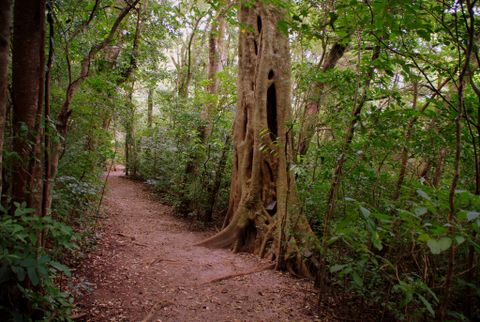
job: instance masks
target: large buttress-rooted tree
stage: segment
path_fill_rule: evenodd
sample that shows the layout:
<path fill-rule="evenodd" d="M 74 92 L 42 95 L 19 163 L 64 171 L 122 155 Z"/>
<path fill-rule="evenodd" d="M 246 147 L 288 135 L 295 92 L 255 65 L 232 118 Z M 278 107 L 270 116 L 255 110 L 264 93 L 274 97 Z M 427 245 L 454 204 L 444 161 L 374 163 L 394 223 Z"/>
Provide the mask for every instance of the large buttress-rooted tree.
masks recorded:
<path fill-rule="evenodd" d="M 288 36 L 276 27 L 284 14 L 283 10 L 269 4 L 258 2 L 250 6 L 242 5 L 239 14 L 241 29 L 239 44 L 239 62 L 237 114 L 234 123 L 234 151 L 233 170 L 228 211 L 224 230 L 199 244 L 208 247 L 233 247 L 234 251 L 247 251 L 276 260 L 278 268 L 285 268 L 303 275 L 308 275 L 308 269 L 304 262 L 300 249 L 308 249 L 306 242 L 311 231 L 306 219 L 297 207 L 296 193 L 294 177 L 288 169 L 291 158 L 291 135 L 288 126 L 290 120 L 291 98 L 291 71 Z"/>

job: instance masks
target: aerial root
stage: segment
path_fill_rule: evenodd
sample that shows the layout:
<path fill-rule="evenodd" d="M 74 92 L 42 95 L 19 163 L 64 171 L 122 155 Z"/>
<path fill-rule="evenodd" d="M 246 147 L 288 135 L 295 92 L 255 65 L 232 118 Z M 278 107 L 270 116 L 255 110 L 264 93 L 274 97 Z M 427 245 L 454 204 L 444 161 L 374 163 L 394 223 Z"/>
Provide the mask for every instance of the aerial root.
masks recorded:
<path fill-rule="evenodd" d="M 259 252 L 259 256 L 263 258 L 264 256 L 267 243 L 271 238 L 274 230 L 276 226 L 276 221 L 274 221 L 274 222 L 270 224 L 266 233 L 263 239 Z"/>

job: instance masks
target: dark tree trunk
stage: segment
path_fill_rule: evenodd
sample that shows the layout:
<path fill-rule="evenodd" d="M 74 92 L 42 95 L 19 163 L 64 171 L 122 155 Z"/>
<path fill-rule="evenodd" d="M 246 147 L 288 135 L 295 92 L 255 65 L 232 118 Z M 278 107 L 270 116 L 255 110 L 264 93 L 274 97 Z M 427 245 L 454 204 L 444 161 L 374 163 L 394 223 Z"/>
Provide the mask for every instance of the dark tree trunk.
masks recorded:
<path fill-rule="evenodd" d="M 45 0 L 32 1 L 28 0 L 16 0 L 14 8 L 14 22 L 13 55 L 12 61 L 13 71 L 12 96 L 13 104 L 13 152 L 17 154 L 13 167 L 13 177 L 15 181 L 13 188 L 13 201 L 21 202 L 25 201 L 29 207 L 39 209 L 39 194 L 41 197 L 41 179 L 38 172 L 38 148 L 40 124 L 43 103 L 44 83 L 45 74 L 44 69 L 44 42 L 45 34 L 44 30 L 45 18 Z"/>
<path fill-rule="evenodd" d="M 6 119 L 6 114 L 8 99 L 8 68 L 9 60 L 10 40 L 12 16 L 12 0 L 2 0 L 0 3 L 0 173 L 1 173 L 3 166 L 3 157 L 4 135 Z M 1 197 L 3 185 L 2 175 L 0 174 L 0 195 Z"/>

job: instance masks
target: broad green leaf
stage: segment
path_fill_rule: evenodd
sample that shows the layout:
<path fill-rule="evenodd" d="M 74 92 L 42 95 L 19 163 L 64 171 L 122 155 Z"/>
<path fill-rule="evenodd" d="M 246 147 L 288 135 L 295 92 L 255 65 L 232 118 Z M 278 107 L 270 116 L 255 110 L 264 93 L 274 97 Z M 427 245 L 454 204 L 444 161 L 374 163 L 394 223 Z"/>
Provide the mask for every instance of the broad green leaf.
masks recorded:
<path fill-rule="evenodd" d="M 451 246 L 452 242 L 451 238 L 445 237 L 442 238 L 438 240 L 434 239 L 427 240 L 427 244 L 433 254 L 439 254 L 444 251 L 449 249 Z"/>

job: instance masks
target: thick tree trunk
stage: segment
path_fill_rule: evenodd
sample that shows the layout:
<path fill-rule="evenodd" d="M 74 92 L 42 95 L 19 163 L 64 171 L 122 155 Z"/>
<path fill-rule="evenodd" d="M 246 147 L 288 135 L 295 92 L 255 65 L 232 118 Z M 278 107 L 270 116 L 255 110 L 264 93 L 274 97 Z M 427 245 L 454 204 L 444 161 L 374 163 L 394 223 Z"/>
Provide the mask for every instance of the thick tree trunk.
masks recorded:
<path fill-rule="evenodd" d="M 43 102 L 44 84 L 44 43 L 45 1 L 16 0 L 14 8 L 14 29 L 12 65 L 13 69 L 12 97 L 13 101 L 13 152 L 18 155 L 13 165 L 13 176 L 15 180 L 13 187 L 13 201 L 21 202 L 26 201 L 28 206 L 39 210 L 39 202 L 41 194 L 41 172 L 38 173 L 39 166 L 37 157 L 39 153 L 39 133 Z"/>
<path fill-rule="evenodd" d="M 277 29 L 277 25 L 284 15 L 282 10 L 271 5 L 259 2 L 249 6 L 242 6 L 239 13 L 241 26 L 239 50 L 239 63 L 237 112 L 234 125 L 234 157 L 229 209 L 227 215 L 227 225 L 221 232 L 199 244 L 208 247 L 233 247 L 235 251 L 248 251 L 277 260 L 277 268 L 286 268 L 302 275 L 309 275 L 307 267 L 299 250 L 312 248 L 302 244 L 309 238 L 296 238 L 312 232 L 305 218 L 299 211 L 294 179 L 288 169 L 291 158 L 291 134 L 287 126 L 290 119 L 291 71 L 288 41 L 288 36 Z"/>
<path fill-rule="evenodd" d="M 0 2 L 0 172 L 3 167 L 3 156 L 4 134 L 6 119 L 6 114 L 8 99 L 8 95 L 7 91 L 8 87 L 8 71 L 11 27 L 12 9 L 12 0 L 4 0 Z M 2 176 L 0 173 L 0 196 L 2 193 Z"/>

